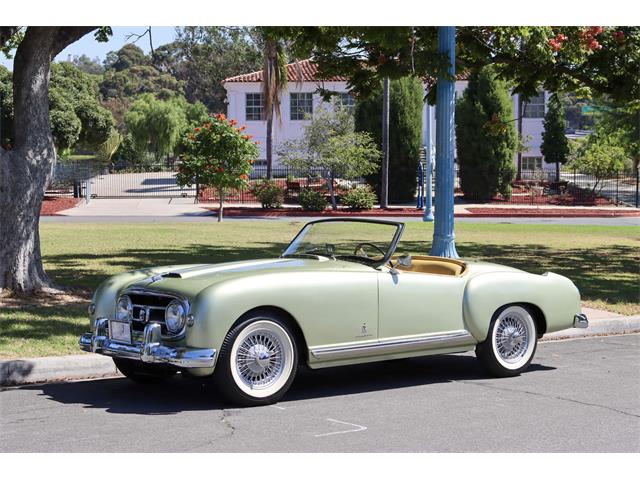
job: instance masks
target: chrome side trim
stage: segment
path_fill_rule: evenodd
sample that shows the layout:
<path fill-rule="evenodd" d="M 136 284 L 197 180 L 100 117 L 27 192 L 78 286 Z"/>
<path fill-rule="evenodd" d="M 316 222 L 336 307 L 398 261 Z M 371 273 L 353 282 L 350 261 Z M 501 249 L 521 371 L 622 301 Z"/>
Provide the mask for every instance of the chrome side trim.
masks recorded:
<path fill-rule="evenodd" d="M 574 320 L 573 327 L 576 328 L 587 328 L 589 323 L 588 322 L 587 316 L 585 314 L 579 313 L 581 314 L 577 314 L 574 316 Z"/>
<path fill-rule="evenodd" d="M 395 338 L 379 341 L 368 342 L 355 345 L 322 347 L 310 349 L 310 353 L 315 359 L 323 361 L 330 361 L 351 358 L 408 352 L 430 348 L 445 348 L 470 345 L 477 343 L 473 336 L 467 330 L 460 330 L 450 332 L 416 336 Z"/>
<path fill-rule="evenodd" d="M 145 326 L 142 342 L 135 342 L 131 345 L 111 340 L 108 335 L 108 322 L 106 318 L 98 318 L 93 332 L 84 334 L 79 338 L 79 345 L 82 350 L 119 358 L 126 358 L 147 363 L 163 363 L 185 368 L 193 368 L 202 367 L 209 368 L 215 365 L 216 349 L 196 349 L 184 347 L 174 347 L 161 344 L 160 324 L 152 323 Z"/>

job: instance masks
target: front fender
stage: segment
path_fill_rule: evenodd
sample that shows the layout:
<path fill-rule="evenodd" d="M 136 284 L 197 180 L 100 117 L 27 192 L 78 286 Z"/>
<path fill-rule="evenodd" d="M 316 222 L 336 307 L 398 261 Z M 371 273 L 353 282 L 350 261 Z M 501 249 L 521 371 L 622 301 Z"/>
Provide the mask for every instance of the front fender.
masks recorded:
<path fill-rule="evenodd" d="M 508 304 L 519 303 L 533 304 L 541 310 L 546 324 L 546 332 L 551 332 L 573 327 L 573 316 L 580 311 L 580 294 L 575 285 L 567 278 L 550 272 L 542 275 L 536 275 L 518 271 L 507 271 L 481 274 L 471 278 L 466 285 L 463 301 L 463 315 L 466 328 L 478 342 L 485 341 L 493 315 L 501 307 Z"/>

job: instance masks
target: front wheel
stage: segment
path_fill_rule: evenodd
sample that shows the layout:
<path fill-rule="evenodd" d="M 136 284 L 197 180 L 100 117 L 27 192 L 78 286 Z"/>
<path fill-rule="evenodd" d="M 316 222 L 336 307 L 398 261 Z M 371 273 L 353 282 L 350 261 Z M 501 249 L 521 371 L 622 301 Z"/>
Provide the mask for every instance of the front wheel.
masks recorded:
<path fill-rule="evenodd" d="M 490 325 L 486 340 L 476 346 L 476 356 L 484 367 L 492 374 L 499 377 L 509 377 L 518 375 L 527 369 L 533 358 L 537 344 L 537 337 L 536 324 L 530 311 L 521 305 L 512 305 L 503 308 L 496 313 Z"/>
<path fill-rule="evenodd" d="M 269 313 L 261 313 L 242 321 L 228 333 L 222 345 L 217 365 L 214 372 L 213 379 L 219 391 L 232 402 L 242 406 L 254 406 L 275 403 L 286 393 L 293 381 L 297 370 L 297 350 L 294 336 L 285 323 L 278 317 Z"/>

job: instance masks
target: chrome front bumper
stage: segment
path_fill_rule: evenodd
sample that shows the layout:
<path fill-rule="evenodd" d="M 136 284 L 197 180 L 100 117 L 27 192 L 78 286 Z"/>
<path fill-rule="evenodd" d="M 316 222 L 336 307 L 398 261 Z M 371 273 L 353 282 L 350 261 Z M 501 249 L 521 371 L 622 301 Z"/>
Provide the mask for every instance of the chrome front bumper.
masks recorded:
<path fill-rule="evenodd" d="M 131 345 L 111 340 L 108 334 L 108 320 L 104 318 L 98 318 L 95 323 L 94 332 L 83 334 L 79 340 L 80 348 L 85 351 L 92 352 L 114 357 L 136 360 L 146 363 L 163 363 L 185 368 L 210 368 L 215 365 L 216 349 L 196 349 L 184 347 L 174 347 L 161 344 L 161 326 L 157 323 L 146 324 L 141 342 L 135 342 Z"/>
<path fill-rule="evenodd" d="M 573 327 L 576 328 L 587 328 L 589 324 L 587 317 L 585 314 L 579 313 L 581 314 L 577 314 L 574 316 L 574 320 Z"/>

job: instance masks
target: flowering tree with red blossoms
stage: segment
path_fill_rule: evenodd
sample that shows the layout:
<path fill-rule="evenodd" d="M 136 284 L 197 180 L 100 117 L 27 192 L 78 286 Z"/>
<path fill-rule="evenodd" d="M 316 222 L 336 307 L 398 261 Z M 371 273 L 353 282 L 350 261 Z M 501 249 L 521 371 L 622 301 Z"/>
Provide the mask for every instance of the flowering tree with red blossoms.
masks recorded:
<path fill-rule="evenodd" d="M 228 120 L 222 113 L 212 117 L 201 126 L 196 128 L 183 138 L 184 152 L 181 157 L 182 161 L 176 179 L 179 186 L 190 186 L 194 184 L 213 187 L 218 191 L 219 203 L 218 221 L 223 221 L 223 209 L 225 192 L 229 189 L 246 189 L 254 160 L 259 154 L 257 143 L 251 140 L 251 136 L 243 133 L 246 127 L 237 127 L 236 120 Z"/>

